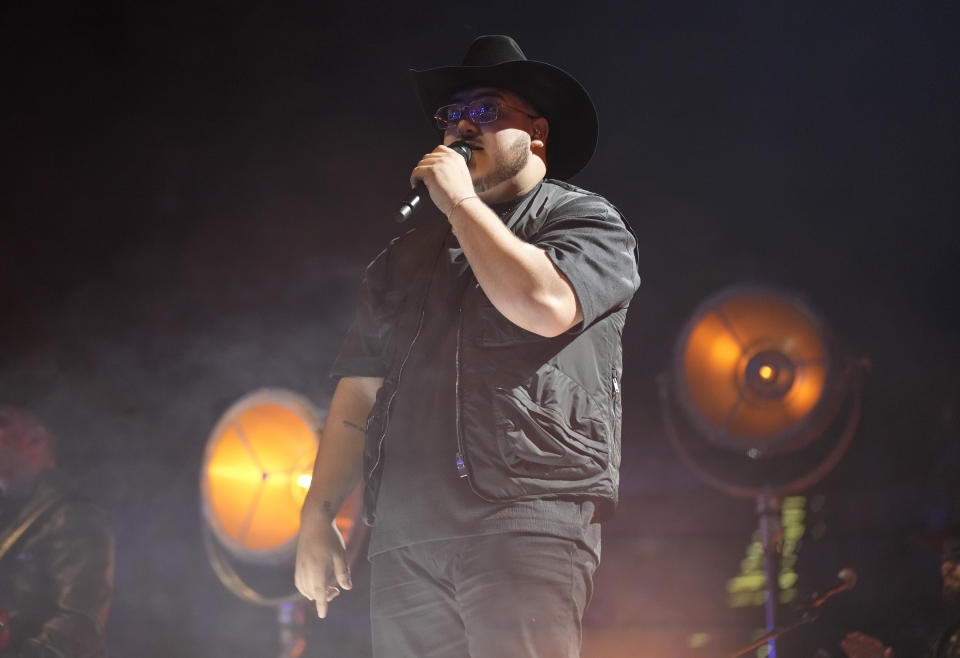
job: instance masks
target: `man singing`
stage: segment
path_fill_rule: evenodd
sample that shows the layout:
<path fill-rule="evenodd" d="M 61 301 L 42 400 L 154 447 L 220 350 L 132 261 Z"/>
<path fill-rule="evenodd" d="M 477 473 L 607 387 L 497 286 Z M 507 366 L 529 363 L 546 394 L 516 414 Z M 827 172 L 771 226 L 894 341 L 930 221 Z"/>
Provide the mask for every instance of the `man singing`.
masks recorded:
<path fill-rule="evenodd" d="M 461 65 L 412 72 L 422 107 L 441 132 L 444 143 L 425 155 L 410 174 L 411 185 L 422 180 L 443 217 L 396 239 L 366 268 L 356 315 L 332 372 L 338 378 L 302 519 L 295 578 L 299 589 L 325 618 L 329 601 L 351 585 L 341 538 L 332 522 L 339 506 L 362 476 L 365 483 L 364 516 L 373 529 L 370 548 L 373 651 L 376 658 L 576 657 L 581 649 L 581 621 L 600 554 L 600 522 L 611 514 L 617 499 L 621 416 L 622 332 L 629 303 L 638 286 L 635 237 L 616 208 L 603 198 L 564 182 L 584 167 L 595 151 L 597 115 L 588 94 L 572 76 L 550 64 L 528 60 L 512 38 L 485 35 L 472 42 Z M 471 149 L 469 161 L 449 146 L 457 142 Z"/>

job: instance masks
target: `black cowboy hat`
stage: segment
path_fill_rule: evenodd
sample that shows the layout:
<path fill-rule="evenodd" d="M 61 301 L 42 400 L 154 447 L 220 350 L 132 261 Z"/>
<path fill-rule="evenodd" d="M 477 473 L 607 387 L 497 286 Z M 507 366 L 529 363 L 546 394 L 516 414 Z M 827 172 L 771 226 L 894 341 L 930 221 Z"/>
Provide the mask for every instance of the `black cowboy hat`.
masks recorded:
<path fill-rule="evenodd" d="M 512 37 L 501 35 L 485 35 L 474 40 L 459 66 L 448 66 L 422 70 L 411 70 L 423 110 L 431 120 L 437 108 L 449 103 L 454 93 L 465 88 L 481 86 L 497 87 L 515 92 L 527 101 L 549 122 L 550 128 L 547 143 L 547 177 L 563 180 L 572 177 L 586 165 L 594 153 L 598 132 L 598 122 L 596 110 L 586 90 L 569 73 L 549 64 L 528 59 Z"/>

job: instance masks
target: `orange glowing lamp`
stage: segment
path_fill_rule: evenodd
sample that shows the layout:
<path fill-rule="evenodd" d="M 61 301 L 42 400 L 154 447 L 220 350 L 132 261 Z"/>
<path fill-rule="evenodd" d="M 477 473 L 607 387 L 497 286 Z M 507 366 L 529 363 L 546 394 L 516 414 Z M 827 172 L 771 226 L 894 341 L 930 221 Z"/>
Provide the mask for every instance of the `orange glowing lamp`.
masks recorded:
<path fill-rule="evenodd" d="M 835 411 L 829 399 L 827 382 L 834 367 L 822 321 L 799 297 L 765 287 L 737 287 L 723 292 L 706 301 L 694 314 L 677 344 L 674 377 L 679 397 L 689 415 L 708 439 L 718 446 L 758 456 L 797 449 L 822 430 L 822 419 Z"/>
<path fill-rule="evenodd" d="M 268 389 L 252 393 L 239 400 L 225 412 L 214 428 L 207 443 L 201 478 L 202 511 L 209 527 L 220 544 L 234 557 L 251 563 L 272 563 L 288 561 L 295 552 L 300 520 L 300 513 L 310 482 L 317 448 L 321 439 L 319 414 L 308 400 L 292 392 L 275 389 Z M 350 497 L 337 516 L 337 525 L 347 542 L 359 520 L 359 489 Z"/>

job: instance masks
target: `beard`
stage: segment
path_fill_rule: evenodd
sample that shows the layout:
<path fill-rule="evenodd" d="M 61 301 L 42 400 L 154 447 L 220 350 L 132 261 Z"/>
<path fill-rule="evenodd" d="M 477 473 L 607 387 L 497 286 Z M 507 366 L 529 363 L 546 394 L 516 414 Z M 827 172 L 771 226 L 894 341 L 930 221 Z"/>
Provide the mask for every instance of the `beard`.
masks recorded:
<path fill-rule="evenodd" d="M 485 175 L 473 180 L 475 192 L 482 193 L 512 178 L 521 172 L 527 164 L 530 153 L 527 138 L 523 135 L 518 135 L 516 139 L 504 149 L 495 153 L 491 164 L 493 169 Z"/>

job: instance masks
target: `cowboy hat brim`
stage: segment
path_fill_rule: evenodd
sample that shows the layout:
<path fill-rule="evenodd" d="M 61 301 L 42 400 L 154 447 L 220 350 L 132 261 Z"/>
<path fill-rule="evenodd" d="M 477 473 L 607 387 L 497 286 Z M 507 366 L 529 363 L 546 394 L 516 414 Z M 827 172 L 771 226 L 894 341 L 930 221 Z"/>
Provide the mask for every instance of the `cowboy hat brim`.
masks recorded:
<path fill-rule="evenodd" d="M 586 90 L 571 76 L 561 69 L 546 63 L 532 60 L 516 60 L 485 66 L 448 66 L 422 70 L 411 70 L 423 111 L 431 121 L 436 109 L 448 103 L 456 92 L 473 87 L 492 87 L 510 90 L 523 98 L 549 122 L 546 156 L 547 164 L 547 177 L 566 181 L 577 173 L 589 162 L 596 148 L 598 133 L 598 120 L 595 108 Z"/>

